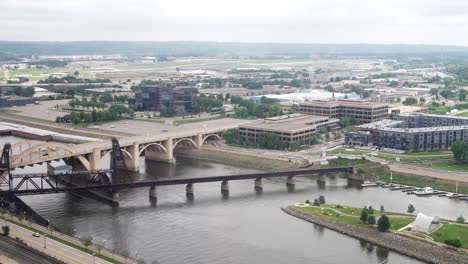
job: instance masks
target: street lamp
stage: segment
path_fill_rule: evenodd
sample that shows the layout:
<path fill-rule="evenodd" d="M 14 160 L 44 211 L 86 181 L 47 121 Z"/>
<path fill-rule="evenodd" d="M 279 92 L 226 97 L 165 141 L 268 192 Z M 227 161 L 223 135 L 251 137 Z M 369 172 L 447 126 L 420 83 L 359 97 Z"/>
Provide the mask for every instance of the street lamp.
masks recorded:
<path fill-rule="evenodd" d="M 44 243 L 43 247 L 46 248 L 46 238 L 47 234 L 42 235 L 44 236 Z"/>

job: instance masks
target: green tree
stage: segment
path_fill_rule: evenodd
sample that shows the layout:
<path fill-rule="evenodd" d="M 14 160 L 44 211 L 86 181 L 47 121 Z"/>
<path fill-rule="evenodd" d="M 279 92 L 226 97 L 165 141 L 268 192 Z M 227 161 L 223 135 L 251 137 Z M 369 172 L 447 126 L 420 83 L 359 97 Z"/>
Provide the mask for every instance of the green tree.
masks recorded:
<path fill-rule="evenodd" d="M 407 212 L 411 214 L 414 213 L 415 209 L 415 207 L 411 204 L 409 204 L 408 207 Z"/>
<path fill-rule="evenodd" d="M 384 215 L 382 215 L 377 222 L 377 226 L 379 231 L 385 232 L 389 230 L 391 225 L 388 216 Z"/>
<path fill-rule="evenodd" d="M 430 90 L 430 94 L 434 96 L 438 95 L 439 91 L 439 89 L 435 88 L 431 88 Z"/>
<path fill-rule="evenodd" d="M 228 143 L 231 144 L 237 143 L 237 141 L 238 129 L 234 128 L 232 129 L 228 129 L 223 135 L 224 140 Z"/>
<path fill-rule="evenodd" d="M 313 206 L 320 206 L 320 201 L 319 203 L 318 199 L 314 199 Z"/>
<path fill-rule="evenodd" d="M 367 207 L 365 205 L 364 207 L 361 211 L 360 221 L 363 223 L 367 223 L 368 217 L 369 216 Z"/>
<path fill-rule="evenodd" d="M 419 99 L 419 103 L 422 104 L 423 104 L 427 101 L 426 100 L 424 97 L 420 97 Z"/>
<path fill-rule="evenodd" d="M 451 150 L 454 156 L 455 161 L 463 164 L 468 163 L 468 142 L 459 141 L 455 141 L 451 146 Z"/>
<path fill-rule="evenodd" d="M 235 111 L 236 116 L 240 118 L 248 118 L 249 114 L 249 112 L 247 108 L 243 106 L 239 106 L 241 107 L 237 107 L 237 109 Z"/>
<path fill-rule="evenodd" d="M 463 216 L 459 216 L 458 218 L 457 216 L 456 222 L 459 223 L 464 223 L 465 222 L 465 218 Z"/>
<path fill-rule="evenodd" d="M 243 101 L 242 97 L 238 96 L 231 96 L 230 99 L 231 104 L 239 104 Z"/>
<path fill-rule="evenodd" d="M 90 236 L 85 236 L 80 239 L 82 244 L 87 248 L 88 248 L 88 246 L 92 245 L 93 238 Z"/>
<path fill-rule="evenodd" d="M 319 203 L 321 204 L 325 204 L 326 202 L 325 197 L 322 195 L 320 195 L 318 199 Z"/>
<path fill-rule="evenodd" d="M 8 237 L 10 232 L 10 227 L 7 225 L 3 225 L 2 228 L 3 235 Z"/>
<path fill-rule="evenodd" d="M 402 103 L 405 105 L 414 105 L 418 103 L 418 99 L 414 97 L 407 97 Z"/>
<path fill-rule="evenodd" d="M 383 213 L 385 212 L 384 206 L 382 204 L 380 207 L 380 212 Z"/>
<path fill-rule="evenodd" d="M 389 86 L 392 87 L 397 87 L 399 83 L 397 82 L 399 81 L 392 80 L 391 82 L 390 80 Z"/>

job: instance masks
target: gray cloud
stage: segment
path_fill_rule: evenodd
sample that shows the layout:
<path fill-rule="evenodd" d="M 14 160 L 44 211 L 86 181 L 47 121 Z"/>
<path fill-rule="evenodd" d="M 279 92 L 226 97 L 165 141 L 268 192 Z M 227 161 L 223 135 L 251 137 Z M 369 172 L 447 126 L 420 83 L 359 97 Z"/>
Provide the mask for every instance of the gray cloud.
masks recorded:
<path fill-rule="evenodd" d="M 263 42 L 316 43 L 411 43 L 468 45 L 468 38 L 464 37 L 468 29 L 468 0 L 394 0 L 390 1 L 382 0 L 238 0 L 234 1 L 208 0 L 173 0 L 169 1 L 153 0 L 0 0 L 0 40 L 151 40 L 156 41 L 179 40 Z"/>

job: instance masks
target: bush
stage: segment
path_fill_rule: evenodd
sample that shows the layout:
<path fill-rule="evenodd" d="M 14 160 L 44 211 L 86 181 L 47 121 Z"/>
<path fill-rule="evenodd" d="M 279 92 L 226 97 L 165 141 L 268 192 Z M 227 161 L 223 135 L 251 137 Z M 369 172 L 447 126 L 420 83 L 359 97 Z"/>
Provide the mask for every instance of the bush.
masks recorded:
<path fill-rule="evenodd" d="M 369 206 L 368 210 L 368 214 L 371 215 L 375 214 L 374 213 L 374 210 L 372 206 Z"/>
<path fill-rule="evenodd" d="M 459 216 L 456 220 L 457 223 L 464 223 L 465 221 L 464 217 L 463 216 Z"/>
<path fill-rule="evenodd" d="M 310 201 L 308 200 L 305 201 L 306 204 L 310 204 Z"/>
<path fill-rule="evenodd" d="M 382 215 L 377 222 L 377 224 L 378 230 L 384 232 L 386 231 L 391 227 L 389 218 L 385 215 Z"/>
<path fill-rule="evenodd" d="M 407 212 L 411 214 L 415 211 L 415 207 L 411 204 L 410 205 L 409 203 Z"/>
<path fill-rule="evenodd" d="M 457 248 L 461 247 L 461 241 L 458 239 L 448 239 L 444 241 L 445 244 L 456 247 Z"/>
<path fill-rule="evenodd" d="M 375 217 L 373 215 L 369 215 L 367 221 L 368 224 L 370 225 L 374 225 L 376 222 Z"/>
<path fill-rule="evenodd" d="M 10 229 L 8 225 L 3 225 L 2 227 L 3 235 L 8 237 L 10 232 Z"/>
<path fill-rule="evenodd" d="M 319 203 L 318 199 L 314 199 L 313 206 L 320 206 L 320 201 Z"/>

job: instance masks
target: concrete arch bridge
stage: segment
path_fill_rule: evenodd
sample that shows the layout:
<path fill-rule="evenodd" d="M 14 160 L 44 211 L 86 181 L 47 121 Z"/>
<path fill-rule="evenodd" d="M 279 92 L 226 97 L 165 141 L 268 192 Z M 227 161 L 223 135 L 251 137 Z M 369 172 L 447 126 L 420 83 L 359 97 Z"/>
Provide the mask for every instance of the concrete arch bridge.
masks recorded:
<path fill-rule="evenodd" d="M 62 143 L 28 140 L 12 144 L 11 147 L 10 156 L 12 169 L 59 160 L 64 160 L 68 163 L 72 163 L 74 166 L 79 166 L 78 170 L 99 171 L 102 167 L 102 161 L 105 156 L 113 151 L 113 145 L 111 140 L 84 143 L 75 145 Z M 174 149 L 182 146 L 197 149 L 201 149 L 204 143 L 208 140 L 221 140 L 224 130 L 209 130 L 199 133 L 190 132 L 180 133 L 164 133 L 160 135 L 150 136 L 140 136 L 119 138 L 118 141 L 128 170 L 135 171 L 139 171 L 139 157 L 144 155 L 146 159 L 174 163 Z"/>

